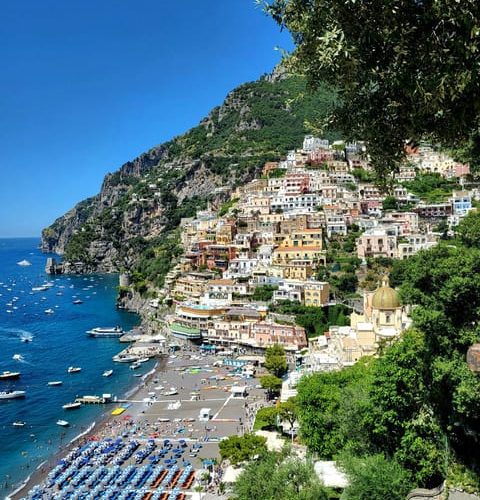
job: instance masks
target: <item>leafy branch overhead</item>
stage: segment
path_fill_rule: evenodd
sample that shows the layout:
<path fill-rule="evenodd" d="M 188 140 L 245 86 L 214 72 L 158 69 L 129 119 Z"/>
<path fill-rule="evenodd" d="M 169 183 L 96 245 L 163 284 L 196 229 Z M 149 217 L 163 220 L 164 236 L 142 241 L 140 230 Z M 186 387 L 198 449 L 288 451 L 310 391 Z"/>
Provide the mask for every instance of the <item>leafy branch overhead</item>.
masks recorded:
<path fill-rule="evenodd" d="M 325 82 L 337 90 L 339 99 L 332 117 L 334 126 L 351 138 L 366 140 L 378 175 L 385 177 L 392 173 L 403 156 L 405 141 L 416 142 L 423 138 L 460 150 L 463 159 L 475 160 L 480 150 L 480 99 L 480 81 L 477 76 L 480 62 L 480 3 L 473 0 L 452 2 L 448 0 L 376 0 L 365 2 L 350 0 L 264 0 L 258 1 L 280 26 L 290 31 L 296 47 L 285 63 L 289 68 L 306 75 L 310 88 L 314 89 Z"/>

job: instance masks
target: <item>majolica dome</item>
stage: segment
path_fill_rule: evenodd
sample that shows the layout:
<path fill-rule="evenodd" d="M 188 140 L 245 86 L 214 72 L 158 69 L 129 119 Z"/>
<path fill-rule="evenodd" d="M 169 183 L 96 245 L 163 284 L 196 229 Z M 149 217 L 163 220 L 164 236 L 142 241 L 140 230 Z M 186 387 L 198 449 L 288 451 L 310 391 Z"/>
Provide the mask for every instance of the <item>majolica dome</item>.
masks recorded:
<path fill-rule="evenodd" d="M 382 281 L 382 285 L 377 289 L 373 295 L 372 302 L 372 308 L 382 310 L 390 310 L 395 309 L 401 306 L 399 298 L 397 292 L 392 288 L 389 285 L 388 277 L 384 277 Z"/>

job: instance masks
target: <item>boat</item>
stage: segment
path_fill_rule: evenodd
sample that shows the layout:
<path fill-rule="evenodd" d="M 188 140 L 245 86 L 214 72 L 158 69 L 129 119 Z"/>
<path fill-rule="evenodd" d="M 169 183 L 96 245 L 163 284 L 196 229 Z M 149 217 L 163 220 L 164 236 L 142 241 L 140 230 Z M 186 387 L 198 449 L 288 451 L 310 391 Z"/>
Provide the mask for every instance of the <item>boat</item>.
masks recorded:
<path fill-rule="evenodd" d="M 125 408 L 119 407 L 117 408 L 115 408 L 111 413 L 111 415 L 116 416 L 121 415 L 125 410 Z"/>
<path fill-rule="evenodd" d="M 70 366 L 67 371 L 69 373 L 77 373 L 81 371 L 81 368 L 80 367 L 76 367 Z"/>
<path fill-rule="evenodd" d="M 141 377 L 144 375 L 140 373 L 136 373 L 138 374 L 133 374 L 134 377 Z"/>
<path fill-rule="evenodd" d="M 6 391 L 1 391 L 0 394 L 0 399 L 12 399 L 21 398 L 25 397 L 26 392 L 25 391 L 13 390 L 10 390 Z"/>
<path fill-rule="evenodd" d="M 51 287 L 46 285 L 40 285 L 42 286 L 32 287 L 32 292 L 46 291 L 47 290 Z"/>
<path fill-rule="evenodd" d="M 68 403 L 62 406 L 63 409 L 66 410 L 77 409 L 81 407 L 81 403 L 79 402 L 71 402 L 73 403 Z"/>
<path fill-rule="evenodd" d="M 54 310 L 50 308 L 48 309 L 47 309 L 44 311 L 46 315 L 47 314 L 53 314 L 54 312 Z"/>
<path fill-rule="evenodd" d="M 147 357 L 139 359 L 138 358 L 138 363 L 144 363 L 149 361 L 151 359 Z"/>
<path fill-rule="evenodd" d="M 134 370 L 141 367 L 141 364 L 139 362 L 135 362 L 131 364 L 129 368 L 132 370 Z"/>
<path fill-rule="evenodd" d="M 33 338 L 33 336 L 26 335 L 21 337 L 21 341 L 25 343 L 29 343 L 32 342 Z"/>
<path fill-rule="evenodd" d="M 4 371 L 2 372 L 4 373 L 0 374 L 0 380 L 14 380 L 19 378 L 21 374 L 20 372 L 16 372 Z"/>
<path fill-rule="evenodd" d="M 86 332 L 89 335 L 93 337 L 119 337 L 123 335 L 124 331 L 119 325 L 115 327 L 96 327 Z"/>
<path fill-rule="evenodd" d="M 60 426 L 66 427 L 70 425 L 68 421 L 60 419 L 55 423 Z"/>
<path fill-rule="evenodd" d="M 14 354 L 12 357 L 13 360 L 20 361 L 24 361 L 24 359 L 22 355 L 18 354 Z"/>
<path fill-rule="evenodd" d="M 126 363 L 130 363 L 135 361 L 139 358 L 137 356 L 129 355 L 125 355 L 121 356 L 117 355 L 112 357 L 113 361 L 117 362 Z"/>
<path fill-rule="evenodd" d="M 109 370 L 107 370 L 103 372 L 102 376 L 107 377 L 111 376 L 113 374 L 113 370 L 111 369 Z"/>
<path fill-rule="evenodd" d="M 64 383 L 61 381 L 50 381 L 46 383 L 48 384 L 46 385 L 51 386 L 60 386 Z"/>
<path fill-rule="evenodd" d="M 164 395 L 166 396 L 170 396 L 177 395 L 178 393 L 178 392 L 175 388 L 171 388 L 170 390 L 165 392 Z"/>
<path fill-rule="evenodd" d="M 27 424 L 26 423 L 25 421 L 16 421 L 12 423 L 12 426 L 17 427 L 23 427 Z"/>
<path fill-rule="evenodd" d="M 79 299 L 77 299 L 73 301 L 73 304 L 78 305 L 83 303 L 83 301 Z"/>
<path fill-rule="evenodd" d="M 22 260 L 18 262 L 17 261 L 17 265 L 24 267 L 27 266 L 31 266 L 32 264 L 32 263 L 25 259 Z"/>

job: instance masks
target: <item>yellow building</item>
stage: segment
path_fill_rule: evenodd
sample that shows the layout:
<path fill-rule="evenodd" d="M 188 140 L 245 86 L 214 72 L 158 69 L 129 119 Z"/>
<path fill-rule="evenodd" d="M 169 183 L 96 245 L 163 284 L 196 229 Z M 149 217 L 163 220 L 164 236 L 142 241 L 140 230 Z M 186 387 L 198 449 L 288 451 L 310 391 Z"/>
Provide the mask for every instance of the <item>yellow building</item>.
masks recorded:
<path fill-rule="evenodd" d="M 320 307 L 328 304 L 329 300 L 330 290 L 330 286 L 328 282 L 324 282 L 306 281 L 304 289 L 304 306 L 311 306 Z"/>

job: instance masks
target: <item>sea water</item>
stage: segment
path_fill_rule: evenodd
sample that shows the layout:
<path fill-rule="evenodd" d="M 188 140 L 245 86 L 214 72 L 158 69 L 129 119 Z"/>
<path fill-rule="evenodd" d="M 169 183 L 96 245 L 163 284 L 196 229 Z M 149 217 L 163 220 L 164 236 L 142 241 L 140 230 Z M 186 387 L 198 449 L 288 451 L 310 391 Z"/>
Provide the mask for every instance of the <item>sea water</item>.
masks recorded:
<path fill-rule="evenodd" d="M 0 400 L 0 499 L 32 473 L 36 467 L 69 441 L 111 410 L 112 406 L 96 405 L 84 406 L 75 410 L 63 410 L 62 405 L 74 401 L 75 396 L 112 394 L 120 397 L 138 381 L 126 363 L 113 363 L 112 357 L 126 346 L 114 338 L 95 339 L 88 336 L 85 331 L 97 326 L 120 326 L 126 331 L 139 323 L 139 316 L 115 308 L 116 287 L 118 283 L 118 275 L 48 276 L 44 271 L 47 255 L 40 253 L 37 239 L 0 239 L 0 371 L 21 371 L 21 379 L 13 381 L 0 381 L 0 391 L 14 389 L 27 391 L 25 399 Z M 55 285 L 46 291 L 32 291 L 32 287 L 41 286 L 47 280 Z M 74 374 L 66 373 L 69 366 L 81 366 L 81 372 Z M 47 381 L 63 380 L 63 386 L 49 387 Z M 153 360 L 134 373 L 143 373 L 151 369 Z M 67 420 L 71 427 L 65 428 L 56 424 L 59 419 Z M 12 427 L 14 420 L 27 422 L 24 427 Z M 16 263 L 25 259 L 33 265 L 23 267 Z M 106 369 L 114 369 L 111 377 L 101 376 Z M 78 298 L 84 303 L 77 305 L 72 303 Z M 15 354 L 20 355 L 20 361 L 12 358 Z M 49 309 L 53 309 L 52 315 L 44 312 Z M 25 337 L 32 340 L 24 343 Z"/>

